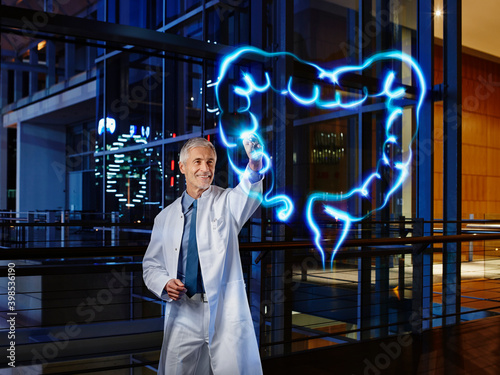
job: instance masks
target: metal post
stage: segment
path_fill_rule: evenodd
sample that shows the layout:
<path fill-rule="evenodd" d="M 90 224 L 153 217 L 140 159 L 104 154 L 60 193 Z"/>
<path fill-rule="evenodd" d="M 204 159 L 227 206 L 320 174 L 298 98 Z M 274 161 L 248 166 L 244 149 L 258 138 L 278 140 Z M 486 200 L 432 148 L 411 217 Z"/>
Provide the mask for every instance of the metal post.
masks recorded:
<path fill-rule="evenodd" d="M 389 260 L 389 256 L 380 256 L 376 258 L 375 280 L 375 306 L 373 306 L 379 316 L 379 337 L 386 337 L 389 332 Z"/>
<path fill-rule="evenodd" d="M 371 338 L 371 331 L 367 329 L 370 325 L 371 321 L 371 265 L 372 257 L 360 257 L 358 260 L 358 293 L 357 316 L 357 326 L 359 330 L 358 340 L 363 340 Z M 361 251 L 366 251 L 366 249 L 362 249 Z"/>
<path fill-rule="evenodd" d="M 405 318 L 405 312 L 404 308 L 405 304 L 405 259 L 403 254 L 403 257 L 399 258 L 398 267 L 398 288 L 397 286 L 400 309 L 399 307 L 398 312 L 398 323 L 400 323 L 398 326 L 398 331 L 403 333 L 404 329 L 403 323 Z"/>
<path fill-rule="evenodd" d="M 56 230 L 56 226 L 47 226 L 46 229 L 46 247 L 49 247 L 55 244 L 56 238 L 55 234 Z M 46 222 L 47 224 L 51 223 L 55 223 L 56 213 L 57 212 L 50 211 L 48 212 L 46 218 L 47 216 Z"/>
<path fill-rule="evenodd" d="M 469 243 L 469 252 L 468 261 L 471 262 L 473 261 L 474 247 L 474 243 L 475 242 L 471 241 Z M 470 220 L 473 220 L 474 218 L 474 214 L 470 214 L 469 217 Z"/>
<path fill-rule="evenodd" d="M 291 274 L 291 262 L 287 261 L 291 252 L 283 251 L 272 251 L 273 265 L 273 289 L 283 291 L 279 299 L 280 303 L 275 303 L 272 318 L 273 334 L 272 341 L 277 342 L 283 341 L 284 345 L 276 345 L 272 355 L 289 353 L 291 349 L 292 325 L 292 297 L 290 289 L 286 284 L 284 275 Z M 273 120 L 274 128 L 273 151 L 275 170 L 275 191 L 283 192 L 287 188 L 293 185 L 292 173 L 293 169 L 293 122 L 288 120 L 288 114 L 292 113 L 289 100 L 281 95 L 275 95 L 273 104 L 276 110 L 284 111 L 284 116 L 274 116 Z M 275 4 L 275 32 L 273 36 L 275 44 L 275 50 L 283 52 L 293 50 L 293 14 L 294 3 L 286 0 L 277 0 Z M 274 62 L 273 68 L 276 72 L 275 77 L 275 87 L 286 87 L 288 78 L 293 72 L 292 60 L 283 58 Z M 275 240 L 291 240 L 290 228 L 280 224 L 273 224 Z"/>
<path fill-rule="evenodd" d="M 61 211 L 60 221 L 61 223 L 61 246 L 63 247 L 65 246 L 66 232 L 66 226 L 64 226 L 65 222 L 65 211 Z"/>
<path fill-rule="evenodd" d="M 423 252 L 428 245 L 416 244 L 412 246 L 413 274 L 412 301 L 412 314 L 410 317 L 410 322 L 413 333 L 420 333 L 428 327 L 432 326 L 431 316 L 428 316 L 429 310 L 429 305 L 432 305 L 432 295 L 429 297 L 424 294 L 429 287 L 429 282 L 432 282 L 432 274 L 430 279 L 426 272 L 426 266 L 425 262 L 426 256 Z M 413 237 L 420 237 L 423 235 L 424 225 L 424 219 L 416 219 L 413 225 Z M 432 284 L 430 286 L 432 289 Z"/>
<path fill-rule="evenodd" d="M 462 90 L 461 79 L 462 67 L 461 60 L 462 56 L 461 49 L 461 0 L 444 0 L 444 35 L 443 39 L 444 47 L 444 85 L 443 122 L 444 160 L 443 203 L 444 235 L 456 235 L 461 233 L 461 186 L 462 132 L 461 119 Z M 461 277 L 460 273 L 461 259 L 461 243 L 448 243 L 443 245 L 443 325 L 457 324 L 460 320 Z"/>
<path fill-rule="evenodd" d="M 8 103 L 9 94 L 8 96 L 9 89 L 9 79 L 8 70 L 6 69 L 1 69 L 0 76 L 0 107 L 5 107 Z"/>
<path fill-rule="evenodd" d="M 359 340 L 368 339 L 371 335 L 371 331 L 367 329 L 371 323 L 371 264 L 372 258 L 368 257 L 360 257 L 358 260 L 357 327 L 359 331 L 358 336 Z M 362 113 L 358 115 L 359 128 L 358 147 L 358 175 L 361 176 L 361 171 L 370 170 L 372 163 L 371 156 L 372 148 L 371 139 L 372 135 L 373 117 L 373 113 Z M 360 48 L 360 52 L 358 58 L 360 64 L 366 56 L 371 56 L 376 49 L 376 38 L 371 38 L 364 40 L 365 36 L 363 32 L 359 32 L 358 41 Z M 372 7 L 377 6 L 370 0 L 360 0 L 359 23 L 360 30 L 365 25 L 373 21 L 372 11 L 377 11 Z M 361 215 L 366 214 L 371 208 L 368 204 L 367 200 L 361 199 L 358 206 Z M 362 221 L 362 238 L 371 236 L 371 225 Z M 361 248 L 360 251 L 366 251 L 366 248 Z"/>
<path fill-rule="evenodd" d="M 417 217 L 422 219 L 427 223 L 422 223 L 422 235 L 432 235 L 433 231 L 432 224 L 433 212 L 434 162 L 433 126 L 434 116 L 434 105 L 432 92 L 434 84 L 434 0 L 418 0 L 418 10 L 417 14 L 418 20 L 418 38 L 417 47 L 419 64 L 422 70 L 427 87 L 427 94 L 421 108 L 416 155 L 416 193 L 417 197 L 416 202 Z M 422 316 L 422 329 L 428 329 L 432 327 L 432 302 L 433 256 L 431 252 L 422 256 L 422 263 L 418 272 L 422 272 L 422 287 L 418 309 L 413 311 Z"/>
<path fill-rule="evenodd" d="M 111 212 L 111 246 L 117 246 L 119 243 L 119 227 L 115 225 L 113 225 L 119 223 L 119 212 Z"/>
<path fill-rule="evenodd" d="M 39 73 L 36 71 L 32 70 L 29 73 L 29 93 L 30 95 L 34 95 L 38 90 L 38 77 Z M 37 48 L 34 47 L 30 49 L 29 53 L 29 57 L 30 65 L 34 66 L 38 65 L 39 60 L 38 57 L 38 53 Z"/>
<path fill-rule="evenodd" d="M 56 49 L 55 44 L 52 40 L 47 40 L 45 50 L 46 48 L 46 64 L 47 68 L 46 85 L 46 90 L 52 86 L 56 83 Z"/>
<path fill-rule="evenodd" d="M 32 246 L 34 246 L 34 242 L 35 238 L 34 234 L 35 230 L 35 226 L 30 225 L 35 223 L 35 213 L 33 212 L 28 212 L 27 215 L 27 222 L 29 226 L 28 227 L 27 232 L 27 236 L 26 240 L 28 244 L 29 247 L 30 245 L 30 241 Z"/>
<path fill-rule="evenodd" d="M 65 57 L 64 55 L 65 61 L 65 73 L 64 71 L 65 76 L 65 80 L 68 81 L 71 77 L 75 75 L 75 44 L 70 42 L 65 44 Z"/>
<path fill-rule="evenodd" d="M 260 262 L 256 263 L 257 258 L 260 255 L 256 252 L 251 252 L 252 262 L 250 269 L 250 277 L 248 289 L 249 293 L 251 313 L 254 324 L 258 343 L 261 349 L 264 339 L 265 319 L 261 309 L 263 309 L 264 287 L 263 277 L 265 273 L 262 269 L 264 262 Z M 266 15 L 264 8 L 263 0 L 252 1 L 252 5 L 250 8 L 251 18 L 251 44 L 256 47 L 263 48 L 263 32 L 264 28 L 267 23 L 263 21 Z M 260 226 L 251 225 L 251 241 L 262 241 L 264 224 L 261 216 L 264 210 L 260 211 L 261 217 Z M 262 102 L 255 103 L 260 106 Z"/>

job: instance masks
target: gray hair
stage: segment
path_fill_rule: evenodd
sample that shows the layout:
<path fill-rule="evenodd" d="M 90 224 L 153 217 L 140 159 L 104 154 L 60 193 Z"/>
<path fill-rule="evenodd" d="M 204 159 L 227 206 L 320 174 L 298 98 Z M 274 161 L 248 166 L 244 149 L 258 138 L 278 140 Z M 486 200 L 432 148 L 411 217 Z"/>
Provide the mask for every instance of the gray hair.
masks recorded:
<path fill-rule="evenodd" d="M 215 148 L 211 142 L 204 138 L 200 137 L 196 137 L 190 139 L 185 143 L 181 149 L 180 154 L 180 158 L 179 158 L 181 163 L 185 164 L 188 158 L 189 151 L 194 148 L 199 147 L 203 147 L 210 148 L 213 152 L 215 156 L 215 159 L 217 159 L 217 154 Z"/>

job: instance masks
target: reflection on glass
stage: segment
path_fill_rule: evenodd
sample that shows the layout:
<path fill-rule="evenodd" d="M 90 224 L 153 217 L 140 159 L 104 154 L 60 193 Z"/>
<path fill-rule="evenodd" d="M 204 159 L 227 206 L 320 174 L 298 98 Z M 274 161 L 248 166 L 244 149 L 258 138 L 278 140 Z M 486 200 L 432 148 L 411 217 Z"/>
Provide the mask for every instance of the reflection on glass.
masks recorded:
<path fill-rule="evenodd" d="M 131 53 L 121 53 L 107 61 L 106 84 L 107 104 L 106 108 L 108 120 L 104 121 L 104 115 L 100 119 L 98 125 L 99 134 L 106 132 L 105 136 L 106 142 L 106 150 L 114 150 L 136 143 L 147 143 L 162 138 L 162 105 L 163 63 L 161 58 Z M 122 135 L 131 135 L 127 139 Z"/>
<path fill-rule="evenodd" d="M 327 121 L 321 123 L 295 128 L 294 133 L 295 145 L 293 153 L 294 173 L 294 197 L 304 197 L 313 191 L 322 191 L 330 193 L 339 193 L 348 191 L 350 185 L 354 184 L 354 175 L 355 169 L 350 166 L 356 166 L 359 153 L 349 145 L 355 145 L 356 134 L 355 115 L 345 118 Z M 350 211 L 355 212 L 355 206 L 349 207 Z"/>
<path fill-rule="evenodd" d="M 165 117 L 165 138 L 171 137 L 175 137 L 176 135 L 200 132 L 202 123 L 202 106 L 203 86 L 202 81 L 203 73 L 201 64 L 193 62 L 186 62 L 171 59 L 165 62 L 166 67 L 165 78 L 165 101 L 164 110 L 167 115 Z"/>
<path fill-rule="evenodd" d="M 206 102 L 205 107 L 205 130 L 216 128 L 220 114 L 220 110 L 217 103 L 215 92 L 215 87 L 217 80 L 217 70 L 213 64 L 207 64 L 206 75 L 207 79 L 205 83 L 206 96 L 205 100 Z"/>
<path fill-rule="evenodd" d="M 194 10 L 202 5 L 202 0 L 169 0 L 166 4 L 166 16 L 167 24 L 181 17 Z"/>
<path fill-rule="evenodd" d="M 126 153 L 114 153 L 106 157 L 106 205 L 107 211 L 118 211 L 125 222 L 150 221 L 162 209 L 161 196 L 161 176 L 162 172 L 161 147 L 145 148 L 140 150 Z M 140 144 L 145 142 L 145 137 L 138 135 L 122 134 L 119 138 Z"/>
<path fill-rule="evenodd" d="M 246 0 L 236 0 L 234 1 L 225 1 L 217 2 L 211 7 L 207 9 L 207 42 L 218 44 L 235 45 L 249 43 L 250 39 L 250 28 L 248 27 L 250 18 L 250 1 Z"/>
<path fill-rule="evenodd" d="M 184 142 L 176 142 L 165 145 L 165 167 L 163 183 L 164 184 L 165 200 L 165 206 L 167 206 L 180 196 L 184 190 L 185 180 L 178 167 L 179 155 L 180 150 Z"/>

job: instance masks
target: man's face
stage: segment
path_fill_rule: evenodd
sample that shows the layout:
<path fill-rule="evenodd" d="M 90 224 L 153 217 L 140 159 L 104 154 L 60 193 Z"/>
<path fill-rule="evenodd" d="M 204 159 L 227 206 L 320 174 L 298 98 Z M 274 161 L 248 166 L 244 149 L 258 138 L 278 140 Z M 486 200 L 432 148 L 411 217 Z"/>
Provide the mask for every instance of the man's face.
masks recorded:
<path fill-rule="evenodd" d="M 216 161 L 215 153 L 208 147 L 196 147 L 189 150 L 188 157 L 185 163 L 179 162 L 180 171 L 185 175 L 188 194 L 194 198 L 198 198 L 202 192 L 209 188 L 213 180 Z"/>

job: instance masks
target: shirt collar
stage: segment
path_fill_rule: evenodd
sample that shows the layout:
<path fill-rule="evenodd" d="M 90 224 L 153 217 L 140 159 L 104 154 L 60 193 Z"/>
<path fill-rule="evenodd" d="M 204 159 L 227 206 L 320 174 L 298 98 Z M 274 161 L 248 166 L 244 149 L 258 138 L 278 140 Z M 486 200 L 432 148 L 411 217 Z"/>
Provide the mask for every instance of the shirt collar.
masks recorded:
<path fill-rule="evenodd" d="M 183 213 L 186 213 L 188 211 L 195 199 L 188 194 L 187 193 L 185 190 L 182 196 L 182 209 Z"/>
<path fill-rule="evenodd" d="M 192 204 L 195 199 L 188 194 L 187 191 L 184 191 L 181 197 L 182 210 L 184 214 L 190 208 Z M 203 198 L 210 194 L 213 185 L 209 185 L 211 186 L 205 190 L 202 194 L 200 198 Z"/>

